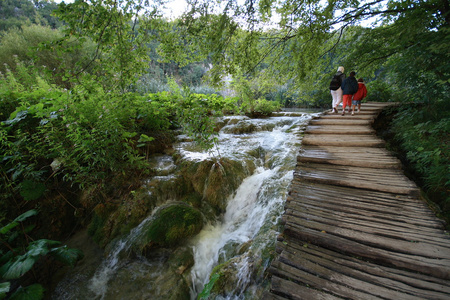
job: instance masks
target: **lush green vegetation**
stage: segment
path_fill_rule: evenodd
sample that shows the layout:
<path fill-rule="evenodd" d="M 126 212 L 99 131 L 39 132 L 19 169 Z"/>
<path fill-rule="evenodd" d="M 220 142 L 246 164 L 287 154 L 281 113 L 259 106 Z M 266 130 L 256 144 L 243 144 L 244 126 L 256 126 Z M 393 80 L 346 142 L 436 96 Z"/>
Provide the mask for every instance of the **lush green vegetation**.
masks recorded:
<path fill-rule="evenodd" d="M 2 255 L 0 259 L 2 265 L 0 268 L 0 275 L 3 280 L 0 284 L 0 297 L 3 298 L 10 290 L 14 291 L 11 295 L 11 299 L 30 299 L 30 294 L 33 299 L 43 297 L 44 289 L 41 284 L 35 283 L 28 286 L 11 287 L 16 284 L 15 280 L 33 277 L 34 274 L 28 273 L 33 267 L 45 257 L 52 258 L 68 265 L 73 265 L 83 256 L 82 252 L 76 249 L 71 249 L 66 246 L 59 246 L 61 243 L 57 241 L 45 239 L 31 240 L 27 233 L 33 230 L 34 225 L 24 222 L 29 218 L 37 214 L 37 210 L 29 210 L 16 218 L 5 226 L 0 229 L 0 235 L 3 244 L 7 250 Z M 40 282 L 39 278 L 30 279 L 35 282 Z M 55 262 L 49 259 L 44 263 Z"/>
<path fill-rule="evenodd" d="M 322 1 L 263 1 L 238 4 L 232 1 L 196 1 L 185 15 L 172 22 L 162 18 L 159 6 L 151 7 L 137 1 L 80 1 L 57 5 L 49 1 L 3 0 L 0 12 L 0 206 L 1 240 L 1 263 L 15 264 L 13 260 L 30 262 L 16 277 L 3 277 L 0 287 L 0 298 L 15 292 L 21 283 L 29 280 L 29 271 L 40 258 L 59 251 L 55 240 L 63 238 L 76 227 L 96 222 L 97 229 L 104 221 L 96 208 L 108 206 L 109 201 L 118 195 L 129 193 L 137 180 L 152 173 L 146 158 L 171 146 L 174 129 L 182 129 L 206 149 L 213 151 L 217 141 L 214 118 L 223 114 L 245 114 L 249 116 L 266 116 L 283 106 L 329 107 L 331 100 L 327 87 L 329 79 L 339 65 L 345 66 L 347 72 L 354 70 L 367 81 L 370 101 L 394 101 L 402 104 L 394 116 L 392 129 L 398 150 L 432 201 L 437 203 L 444 218 L 450 219 L 449 137 L 450 69 L 448 51 L 450 46 L 449 7 L 445 0 L 417 1 L 393 0 L 386 2 Z M 12 243 L 19 222 L 27 242 Z M 31 219 L 18 217 L 34 209 L 40 212 Z M 33 293 L 39 299 L 44 292 L 37 286 Z M 276 12 L 276 27 L 268 22 Z M 1 274 L 10 274 L 3 266 Z"/>

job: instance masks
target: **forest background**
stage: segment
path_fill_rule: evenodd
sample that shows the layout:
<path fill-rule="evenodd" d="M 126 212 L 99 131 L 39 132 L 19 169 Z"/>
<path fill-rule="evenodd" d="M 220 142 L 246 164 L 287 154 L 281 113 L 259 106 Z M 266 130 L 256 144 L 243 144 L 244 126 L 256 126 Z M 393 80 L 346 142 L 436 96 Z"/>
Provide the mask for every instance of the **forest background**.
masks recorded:
<path fill-rule="evenodd" d="M 369 92 L 366 101 L 391 101 L 401 103 L 383 114 L 389 122 L 382 126 L 390 148 L 396 151 L 406 167 L 406 172 L 423 188 L 424 196 L 440 217 L 450 220 L 450 177 L 449 162 L 450 50 L 449 3 L 444 0 L 418 1 L 401 0 L 379 1 L 244 1 L 192 1 L 183 15 L 171 21 L 160 13 L 165 1 L 91 0 L 57 4 L 51 1 L 27 0 L 0 0 L 0 207 L 1 269 L 0 298 L 27 291 L 40 298 L 45 290 L 38 284 L 20 287 L 38 281 L 35 269 L 49 263 L 49 255 L 73 265 L 82 253 L 60 245 L 56 240 L 64 239 L 76 230 L 89 225 L 109 201 L 131 193 L 140 180 L 151 173 L 146 157 L 170 149 L 176 130 L 182 129 L 206 149 L 213 150 L 216 143 L 214 117 L 226 114 L 244 114 L 254 117 L 267 116 L 283 107 L 330 108 L 329 80 L 339 65 L 365 79 Z"/>

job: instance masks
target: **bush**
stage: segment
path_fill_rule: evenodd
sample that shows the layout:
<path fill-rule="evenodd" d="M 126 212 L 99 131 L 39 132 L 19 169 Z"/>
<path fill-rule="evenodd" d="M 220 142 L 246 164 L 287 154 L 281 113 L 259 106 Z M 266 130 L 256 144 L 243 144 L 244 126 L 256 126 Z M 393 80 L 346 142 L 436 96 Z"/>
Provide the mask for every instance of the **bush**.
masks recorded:
<path fill-rule="evenodd" d="M 53 83 L 63 86 L 65 85 L 63 78 L 67 70 L 77 70 L 79 65 L 86 61 L 89 53 L 91 53 L 95 50 L 92 42 L 88 40 L 81 45 L 79 41 L 70 40 L 72 47 L 76 46 L 77 50 L 70 53 L 63 51 L 57 51 L 54 43 L 63 37 L 62 33 L 58 30 L 52 29 L 49 27 L 37 25 L 25 25 L 20 28 L 14 28 L 6 32 L 2 33 L 0 48 L 0 71 L 4 73 L 9 69 L 15 74 L 18 62 L 27 66 L 34 66 L 39 70 L 48 72 L 47 80 Z"/>
<path fill-rule="evenodd" d="M 419 182 L 432 200 L 441 208 L 443 217 L 450 221 L 450 173 L 448 167 L 450 164 L 450 151 L 449 146 L 450 126 L 449 101 L 434 101 L 429 103 L 411 104 L 403 105 L 399 112 L 395 115 L 393 123 L 393 130 L 395 134 L 395 139 L 401 150 L 405 155 L 407 162 L 408 168 L 420 179 Z"/>

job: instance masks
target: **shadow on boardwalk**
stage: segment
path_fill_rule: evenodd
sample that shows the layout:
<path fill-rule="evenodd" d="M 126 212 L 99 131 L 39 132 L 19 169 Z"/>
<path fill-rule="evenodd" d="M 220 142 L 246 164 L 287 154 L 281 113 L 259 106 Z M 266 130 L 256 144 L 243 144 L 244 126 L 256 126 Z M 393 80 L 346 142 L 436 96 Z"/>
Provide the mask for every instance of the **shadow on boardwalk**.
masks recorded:
<path fill-rule="evenodd" d="M 401 169 L 401 163 L 384 148 L 384 142 L 376 136 L 372 126 L 373 120 L 388 103 L 367 103 L 362 105 L 362 112 L 353 116 L 327 113 L 312 121 L 307 127 L 283 218 L 284 230 L 277 240 L 277 255 L 269 270 L 271 277 L 271 289 L 263 295 L 265 299 L 450 299 L 450 236 L 444 230 L 443 222 L 434 215 L 420 196 L 418 187 L 404 175 Z"/>

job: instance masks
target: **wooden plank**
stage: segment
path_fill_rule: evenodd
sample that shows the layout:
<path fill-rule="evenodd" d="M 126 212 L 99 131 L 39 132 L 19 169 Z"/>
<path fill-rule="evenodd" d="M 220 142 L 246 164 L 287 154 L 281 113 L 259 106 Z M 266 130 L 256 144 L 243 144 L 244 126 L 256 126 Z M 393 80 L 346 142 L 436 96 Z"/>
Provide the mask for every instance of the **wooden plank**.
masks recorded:
<path fill-rule="evenodd" d="M 328 235 L 332 235 L 337 237 L 354 241 L 358 243 L 370 246 L 377 249 L 383 249 L 389 251 L 393 251 L 410 255 L 420 256 L 435 259 L 446 260 L 450 268 L 450 248 L 445 247 L 448 245 L 441 246 L 418 240 L 418 237 L 413 237 L 417 240 L 410 240 L 406 234 L 394 233 L 390 233 L 385 230 L 372 228 L 355 224 L 347 224 L 343 223 L 339 226 L 339 221 L 331 221 L 330 219 L 316 218 L 312 217 L 305 219 L 298 216 L 291 214 L 287 216 L 285 227 L 294 230 L 301 230 L 304 228 L 320 231 Z"/>
<path fill-rule="evenodd" d="M 323 163 L 350 166 L 354 166 L 376 168 L 392 168 L 401 169 L 401 161 L 393 157 L 383 148 L 357 147 L 337 147 L 321 146 L 305 145 L 302 149 L 297 159 L 300 162 L 304 162 Z"/>
<path fill-rule="evenodd" d="M 335 186 L 318 184 L 314 184 L 314 188 L 307 187 L 308 182 L 301 182 L 295 181 L 291 188 L 287 201 L 296 201 L 302 203 L 320 206 L 332 206 L 333 209 L 338 209 L 341 205 L 343 210 L 349 208 L 355 210 L 360 213 L 369 213 L 367 214 L 378 213 L 375 217 L 383 219 L 383 215 L 387 218 L 399 217 L 401 215 L 414 218 L 419 215 L 426 221 L 431 221 L 431 227 L 439 228 L 443 228 L 442 220 L 438 220 L 424 204 L 423 202 L 408 196 L 394 195 L 390 193 L 386 193 L 364 190 L 358 190 L 352 193 L 345 194 L 345 188 L 344 190 L 339 187 L 335 189 Z M 381 194 L 382 196 L 378 202 L 376 197 Z M 417 223 L 427 226 L 427 223 L 422 224 L 420 219 Z M 346 188 L 348 191 L 352 188 Z"/>
<path fill-rule="evenodd" d="M 284 235 L 288 235 L 301 240 L 332 250 L 348 255 L 353 256 L 360 257 L 369 261 L 393 267 L 396 267 L 421 273 L 444 279 L 450 279 L 450 260 L 444 259 L 438 259 L 413 255 L 377 248 L 360 243 L 340 236 L 323 233 L 322 230 L 318 231 L 310 228 L 294 226 L 286 224 L 284 231 Z"/>
<path fill-rule="evenodd" d="M 344 118 L 346 118 L 354 120 L 368 120 L 372 122 L 375 118 L 375 116 L 373 113 L 369 112 L 368 112 L 365 114 L 361 114 L 356 113 L 353 115 L 349 114 L 346 112 L 347 113 L 343 116 L 342 117 L 341 113 L 335 114 L 327 114 L 320 116 L 320 119 L 328 120 L 331 119 L 337 119 L 341 120 Z"/>
<path fill-rule="evenodd" d="M 383 228 L 392 233 L 398 232 L 407 233 L 414 233 L 419 234 L 419 240 L 428 239 L 433 242 L 437 240 L 441 243 L 449 243 L 449 237 L 444 236 L 442 230 L 425 226 L 421 226 L 420 222 L 415 223 L 405 222 L 405 220 L 419 218 L 420 214 L 405 215 L 397 214 L 391 214 L 386 216 L 380 211 L 376 212 L 372 211 L 366 212 L 362 209 L 336 204 L 321 203 L 317 204 L 313 202 L 303 201 L 300 202 L 294 199 L 289 201 L 285 208 L 286 210 L 285 215 L 293 214 L 301 217 L 313 219 L 317 216 L 321 216 L 324 218 L 332 216 L 340 222 L 344 222 L 351 223 L 358 222 L 358 224 L 376 228 Z M 306 212 L 307 216 L 303 216 Z"/>
<path fill-rule="evenodd" d="M 389 211 L 380 209 L 379 207 L 368 208 L 366 204 L 357 205 L 351 202 L 341 201 L 325 201 L 321 200 L 317 201 L 313 198 L 307 197 L 302 197 L 301 201 L 289 196 L 285 209 L 299 210 L 300 212 L 307 211 L 311 214 L 318 213 L 326 213 L 335 217 L 348 218 L 352 218 L 360 222 L 372 222 L 377 224 L 391 227 L 396 227 L 391 230 L 412 230 L 424 233 L 433 237 L 443 237 L 443 240 L 448 240 L 449 237 L 445 236 L 442 223 L 438 222 L 431 218 L 424 218 L 422 223 L 422 217 L 421 211 L 411 210 L 407 213 L 398 208 Z"/>
<path fill-rule="evenodd" d="M 416 185 L 405 176 L 400 170 L 390 169 L 373 169 L 348 166 L 332 166 L 321 164 L 308 163 L 303 165 L 294 172 L 294 180 L 306 180 L 321 183 L 342 186 L 393 193 L 419 196 L 419 190 Z"/>
<path fill-rule="evenodd" d="M 288 298 L 271 293 L 274 291 L 265 291 L 263 294 L 261 299 L 264 300 L 281 300 L 290 299 Z M 275 278 L 274 276 L 273 278 Z"/>
<path fill-rule="evenodd" d="M 373 123 L 373 120 L 360 120 L 348 117 L 343 117 L 339 119 L 321 119 L 323 118 L 317 119 L 313 119 L 310 121 L 310 125 L 369 125 Z"/>
<path fill-rule="evenodd" d="M 328 300 L 332 300 L 343 299 L 334 296 L 330 294 L 310 288 L 276 276 L 273 276 L 271 282 L 271 291 L 278 294 L 284 298 L 267 298 L 268 299 L 307 299 Z M 263 299 L 266 299 L 264 296 Z"/>
<path fill-rule="evenodd" d="M 355 111 L 355 115 L 369 115 L 375 117 L 379 114 L 378 113 L 382 111 L 382 110 L 374 108 L 368 108 L 364 109 L 360 109 L 362 110 L 358 113 L 359 112 Z M 338 113 L 333 113 L 333 111 L 331 110 L 324 111 L 323 113 L 324 117 L 326 115 L 340 115 L 341 112 L 342 114 L 342 108 L 340 108 Z"/>
<path fill-rule="evenodd" d="M 314 205 L 321 208 L 326 206 L 336 211 L 353 211 L 357 214 L 371 216 L 375 217 L 383 221 L 395 219 L 402 223 L 406 226 L 411 224 L 432 230 L 439 230 L 442 234 L 444 227 L 444 222 L 436 217 L 428 208 L 424 202 L 416 198 L 405 195 L 394 195 L 387 193 L 355 189 L 351 188 L 319 184 L 313 184 L 305 182 L 293 181 L 289 195 L 287 199 L 288 206 L 290 202 L 304 203 L 306 205 Z"/>
<path fill-rule="evenodd" d="M 302 270 L 292 266 L 283 263 L 277 260 L 271 264 L 273 265 L 269 270 L 269 272 L 278 277 L 287 278 L 294 282 L 298 282 L 304 285 L 310 286 L 323 291 L 329 293 L 338 297 L 343 297 L 347 299 L 369 300 L 376 299 L 383 299 L 372 295 L 368 295 L 367 293 L 354 290 L 350 287 L 338 282 L 334 282 L 324 279 Z"/>
<path fill-rule="evenodd" d="M 391 268 L 370 263 L 356 258 L 345 256 L 339 253 L 309 244 L 302 243 L 298 243 L 294 240 L 287 238 L 285 241 L 285 246 L 280 257 L 281 261 L 285 260 L 289 254 L 289 260 L 295 261 L 297 265 L 305 266 L 304 260 L 310 263 L 318 264 L 325 269 L 325 272 L 315 272 L 316 276 L 324 277 L 331 273 L 336 280 L 334 274 L 343 275 L 376 285 L 386 289 L 417 296 L 423 299 L 445 299 L 450 296 L 450 282 L 414 272 L 410 272 Z M 377 295 L 386 297 L 384 289 L 377 290 Z M 339 279 L 349 284 L 348 280 L 342 277 Z M 397 299 L 397 298 L 390 296 L 389 299 Z"/>
<path fill-rule="evenodd" d="M 309 125 L 304 132 L 307 134 L 342 134 L 343 132 L 354 135 L 359 135 L 363 134 L 366 135 L 375 133 L 375 130 L 367 125 L 361 126 L 363 125 L 332 125 L 334 126 L 328 125 Z"/>
<path fill-rule="evenodd" d="M 443 235 L 431 235 L 421 230 L 407 230 L 410 228 L 400 227 L 395 227 L 376 222 L 375 219 L 362 220 L 358 218 L 349 218 L 342 217 L 342 214 L 336 214 L 332 212 L 324 210 L 322 214 L 319 210 L 312 211 L 309 209 L 298 210 L 294 205 L 285 211 L 285 223 L 290 222 L 301 225 L 305 222 L 310 222 L 338 228 L 341 235 L 344 230 L 350 230 L 351 235 L 357 235 L 362 232 L 364 240 L 372 235 L 376 236 L 371 241 L 375 243 L 380 240 L 383 243 L 388 243 L 392 246 L 391 241 L 392 239 L 406 245 L 403 250 L 407 251 L 407 246 L 414 244 L 415 251 L 417 247 L 426 243 L 425 247 L 430 247 L 435 251 L 439 252 L 440 255 L 445 256 L 450 259 L 450 250 L 440 245 L 450 245 L 450 240 Z M 432 252 L 427 253 L 432 255 Z M 403 247 L 401 244 L 399 247 Z"/>
<path fill-rule="evenodd" d="M 337 268 L 335 263 L 326 265 L 326 261 L 322 259 L 317 259 L 313 262 L 306 259 L 305 260 L 306 254 L 302 253 L 302 259 L 296 260 L 296 256 L 286 251 L 283 251 L 279 259 L 280 262 L 300 270 L 304 271 L 329 282 L 337 283 L 348 286 L 360 293 L 364 293 L 368 297 L 379 297 L 383 299 L 405 299 L 403 300 L 424 299 L 413 294 L 413 291 L 406 289 L 400 290 L 402 286 L 400 286 L 395 289 L 383 286 L 369 281 L 363 280 L 358 277 L 363 275 L 363 273 L 354 271 L 349 276 L 347 274 L 343 274 L 342 270 Z M 331 267 L 335 267 L 335 269 L 328 269 Z"/>
<path fill-rule="evenodd" d="M 332 196 L 334 200 L 339 199 L 339 201 L 350 201 L 367 204 L 366 210 L 371 210 L 379 204 L 388 215 L 394 209 L 401 209 L 405 211 L 405 213 L 409 213 L 409 210 L 414 210 L 418 209 L 423 213 L 427 213 L 426 218 L 432 217 L 433 220 L 438 220 L 434 214 L 429 209 L 424 201 L 416 197 L 405 195 L 400 195 L 382 192 L 363 190 L 340 186 L 328 185 L 317 183 L 313 183 L 305 182 L 295 177 L 291 187 L 291 192 L 295 193 L 296 192 L 303 196 L 311 197 L 314 199 L 321 200 L 326 196 Z"/>
<path fill-rule="evenodd" d="M 308 134 L 303 137 L 302 144 L 305 145 L 326 146 L 345 147 L 385 147 L 385 142 L 381 139 L 372 135 L 335 135 L 331 134 L 311 135 Z"/>
<path fill-rule="evenodd" d="M 411 272 L 407 270 L 393 268 L 365 261 L 358 257 L 347 256 L 335 251 L 331 250 L 301 241 L 299 241 L 288 236 L 283 236 L 283 247 L 280 253 L 287 250 L 299 254 L 296 256 L 301 257 L 300 252 L 305 252 L 316 256 L 325 258 L 339 264 L 377 276 L 383 276 L 393 280 L 406 282 L 413 287 L 420 288 L 428 287 L 429 290 L 440 291 L 447 293 L 450 293 L 450 281 L 443 279 L 434 277 L 416 272 Z"/>

